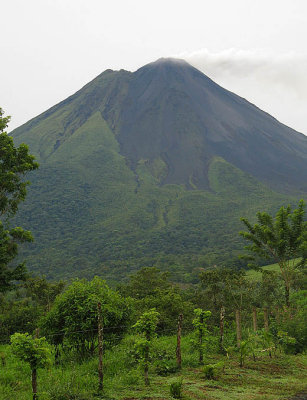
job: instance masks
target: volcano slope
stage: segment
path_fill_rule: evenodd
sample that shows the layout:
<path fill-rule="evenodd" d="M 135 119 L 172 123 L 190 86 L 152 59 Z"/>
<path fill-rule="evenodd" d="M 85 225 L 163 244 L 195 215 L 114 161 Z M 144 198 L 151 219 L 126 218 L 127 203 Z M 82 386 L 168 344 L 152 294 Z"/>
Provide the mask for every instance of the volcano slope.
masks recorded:
<path fill-rule="evenodd" d="M 110 280 L 117 281 L 141 266 L 155 265 L 172 270 L 176 280 L 189 280 L 198 267 L 216 263 L 226 263 L 242 250 L 243 244 L 237 233 L 241 229 L 240 216 L 253 217 L 259 209 L 273 213 L 282 205 L 295 202 L 307 194 L 307 137 L 289 128 L 244 99 L 222 88 L 205 75 L 182 60 L 161 59 L 139 69 L 135 72 L 106 70 L 78 92 L 12 132 L 15 142 L 28 144 L 40 163 L 40 169 L 29 177 L 32 183 L 25 203 L 18 218 L 35 234 L 35 243 L 23 248 L 21 256 L 27 258 L 28 267 L 51 277 L 91 276 L 98 273 Z"/>

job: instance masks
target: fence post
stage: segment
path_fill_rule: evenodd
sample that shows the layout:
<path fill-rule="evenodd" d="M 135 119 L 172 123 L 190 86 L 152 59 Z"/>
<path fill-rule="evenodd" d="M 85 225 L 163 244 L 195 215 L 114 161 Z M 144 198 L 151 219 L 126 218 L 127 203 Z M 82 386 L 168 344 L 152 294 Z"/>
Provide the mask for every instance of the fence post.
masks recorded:
<path fill-rule="evenodd" d="M 225 353 L 224 344 L 224 326 L 225 310 L 224 306 L 221 306 L 220 313 L 220 337 L 219 344 L 221 353 Z"/>
<path fill-rule="evenodd" d="M 181 348 L 181 336 L 182 326 L 183 314 L 180 314 L 178 318 L 177 338 L 176 357 L 178 369 L 181 369 L 182 365 Z"/>

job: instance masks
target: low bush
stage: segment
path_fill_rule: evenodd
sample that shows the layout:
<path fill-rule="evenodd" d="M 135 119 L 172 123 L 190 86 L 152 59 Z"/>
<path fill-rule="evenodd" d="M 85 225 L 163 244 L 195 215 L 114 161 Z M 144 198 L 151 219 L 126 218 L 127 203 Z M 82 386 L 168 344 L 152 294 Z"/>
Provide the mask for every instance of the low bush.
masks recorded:
<path fill-rule="evenodd" d="M 182 398 L 183 384 L 183 378 L 180 378 L 174 381 L 170 384 L 170 393 L 173 398 L 180 399 Z"/>
<path fill-rule="evenodd" d="M 160 360 L 156 361 L 155 366 L 155 371 L 158 375 L 162 376 L 166 376 L 170 374 L 175 373 L 178 371 L 178 367 L 175 360 L 163 359 L 165 360 Z"/>
<path fill-rule="evenodd" d="M 203 367 L 203 371 L 206 379 L 216 379 L 221 376 L 224 371 L 225 365 L 223 361 L 213 364 L 208 364 Z"/>

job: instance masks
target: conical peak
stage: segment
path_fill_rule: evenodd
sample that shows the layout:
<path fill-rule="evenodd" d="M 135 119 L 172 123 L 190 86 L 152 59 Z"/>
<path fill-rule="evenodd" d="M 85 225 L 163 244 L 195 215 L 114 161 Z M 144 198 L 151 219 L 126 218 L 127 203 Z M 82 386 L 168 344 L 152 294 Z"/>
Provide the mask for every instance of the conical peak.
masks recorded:
<path fill-rule="evenodd" d="M 154 70 L 152 71 L 161 70 L 169 70 L 183 68 L 188 69 L 186 68 L 194 69 L 189 63 L 182 59 L 170 58 L 159 58 L 159 59 L 153 62 L 149 63 L 142 67 L 137 71 L 135 72 L 146 70 Z"/>
<path fill-rule="evenodd" d="M 204 82 L 202 84 L 210 86 L 213 84 L 215 85 L 211 79 L 202 72 L 194 67 L 186 61 L 182 59 L 173 58 L 161 58 L 144 66 L 137 70 L 134 74 L 136 78 L 141 79 L 147 80 L 156 83 L 157 80 L 162 80 L 166 85 L 171 86 L 174 82 L 181 83 L 185 82 L 189 87 L 194 82 L 198 87 L 200 84 L 200 80 Z"/>
<path fill-rule="evenodd" d="M 191 66 L 190 64 L 183 59 L 179 59 L 170 57 L 164 58 L 163 57 L 149 64 L 156 65 L 167 65 L 186 66 Z"/>

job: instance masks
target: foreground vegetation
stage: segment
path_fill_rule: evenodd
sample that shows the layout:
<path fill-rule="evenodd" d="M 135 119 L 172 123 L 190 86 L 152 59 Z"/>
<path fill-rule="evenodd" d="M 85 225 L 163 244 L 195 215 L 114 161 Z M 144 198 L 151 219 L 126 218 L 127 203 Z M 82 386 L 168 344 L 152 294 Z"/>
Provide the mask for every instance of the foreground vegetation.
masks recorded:
<path fill-rule="evenodd" d="M 97 357 L 82 361 L 75 358 L 74 354 L 67 350 L 60 365 L 54 365 L 48 369 L 39 370 L 39 400 L 62 400 L 66 399 L 87 400 L 98 398 L 117 399 L 171 399 L 170 385 L 183 379 L 182 390 L 183 398 L 187 400 L 204 399 L 278 400 L 290 398 L 294 394 L 306 389 L 305 379 L 307 371 L 307 355 L 282 355 L 278 354 L 271 359 L 267 353 L 259 353 L 255 362 L 249 356 L 243 368 L 239 367 L 239 362 L 237 354 L 231 355 L 229 359 L 221 355 L 216 354 L 214 347 L 208 351 L 205 364 L 213 364 L 223 360 L 226 368 L 213 379 L 208 379 L 204 371 L 204 367 L 198 365 L 198 355 L 196 350 L 191 348 L 191 335 L 183 336 L 182 343 L 183 362 L 181 371 L 176 370 L 175 355 L 176 337 L 160 337 L 155 340 L 153 350 L 155 354 L 150 367 L 151 386 L 145 387 L 142 374 L 133 355 L 133 345 L 134 337 L 127 336 L 120 345 L 106 350 L 104 360 L 105 377 L 104 382 L 104 392 L 101 396 L 97 396 L 98 381 L 98 362 Z M 1 352 L 5 365 L 1 367 L 0 384 L 0 399 L 5 400 L 27 400 L 31 398 L 30 370 L 28 365 L 20 362 L 12 356 L 8 346 L 1 346 Z"/>

